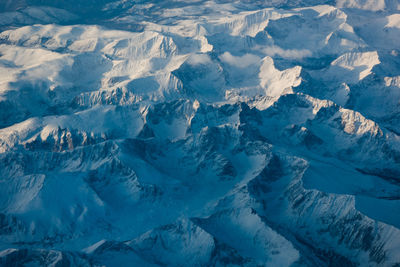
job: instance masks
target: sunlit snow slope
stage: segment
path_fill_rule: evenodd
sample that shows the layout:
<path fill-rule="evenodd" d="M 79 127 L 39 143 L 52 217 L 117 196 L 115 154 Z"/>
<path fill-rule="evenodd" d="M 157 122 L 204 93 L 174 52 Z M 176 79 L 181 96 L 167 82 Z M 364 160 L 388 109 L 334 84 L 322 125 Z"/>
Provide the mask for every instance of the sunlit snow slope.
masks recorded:
<path fill-rule="evenodd" d="M 156 1 L 0 0 L 0 266 L 400 266 L 400 0 L 266 0 L 262 1 L 186 0 Z"/>

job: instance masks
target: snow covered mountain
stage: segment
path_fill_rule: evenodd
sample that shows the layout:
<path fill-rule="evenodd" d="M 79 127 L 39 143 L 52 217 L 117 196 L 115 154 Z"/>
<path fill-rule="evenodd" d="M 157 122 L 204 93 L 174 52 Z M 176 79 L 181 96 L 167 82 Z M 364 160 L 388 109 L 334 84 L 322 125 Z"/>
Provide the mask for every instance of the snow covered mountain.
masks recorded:
<path fill-rule="evenodd" d="M 0 266 L 400 266 L 400 0 L 265 0 L 259 1 L 241 0 L 98 1 L 2 0 L 0 4 Z"/>

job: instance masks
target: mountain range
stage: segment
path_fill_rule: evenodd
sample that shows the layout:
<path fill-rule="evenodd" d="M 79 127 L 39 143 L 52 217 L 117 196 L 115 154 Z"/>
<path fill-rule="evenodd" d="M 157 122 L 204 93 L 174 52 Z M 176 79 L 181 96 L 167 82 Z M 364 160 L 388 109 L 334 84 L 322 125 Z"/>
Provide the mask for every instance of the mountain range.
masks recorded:
<path fill-rule="evenodd" d="M 392 266 L 400 266 L 400 3 L 396 0 L 207 0 L 104 0 L 98 1 L 0 0 L 0 266 Z"/>

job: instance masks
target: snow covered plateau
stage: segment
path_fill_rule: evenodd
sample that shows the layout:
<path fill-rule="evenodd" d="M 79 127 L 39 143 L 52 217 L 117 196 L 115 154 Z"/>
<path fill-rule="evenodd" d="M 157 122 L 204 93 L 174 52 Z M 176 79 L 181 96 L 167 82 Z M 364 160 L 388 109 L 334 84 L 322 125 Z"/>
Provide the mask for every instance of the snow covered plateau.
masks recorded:
<path fill-rule="evenodd" d="M 0 266 L 341 266 L 400 266 L 400 0 L 67 0 L 0 0 Z"/>

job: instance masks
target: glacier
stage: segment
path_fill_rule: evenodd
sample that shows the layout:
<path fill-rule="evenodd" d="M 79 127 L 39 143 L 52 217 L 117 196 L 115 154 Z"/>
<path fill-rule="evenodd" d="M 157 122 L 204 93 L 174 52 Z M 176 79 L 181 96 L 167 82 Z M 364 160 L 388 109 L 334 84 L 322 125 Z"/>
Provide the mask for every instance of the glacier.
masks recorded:
<path fill-rule="evenodd" d="M 391 266 L 400 265 L 400 0 L 166 0 L 70 0 L 1 0 L 0 5 L 0 266 Z"/>

